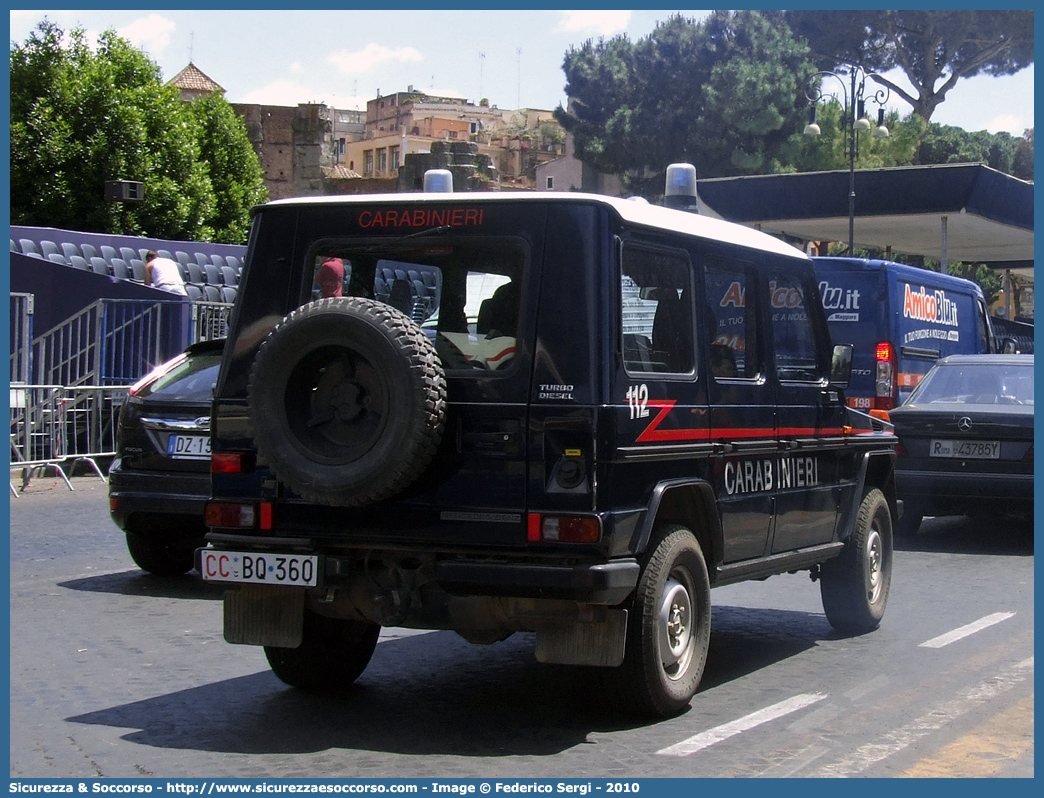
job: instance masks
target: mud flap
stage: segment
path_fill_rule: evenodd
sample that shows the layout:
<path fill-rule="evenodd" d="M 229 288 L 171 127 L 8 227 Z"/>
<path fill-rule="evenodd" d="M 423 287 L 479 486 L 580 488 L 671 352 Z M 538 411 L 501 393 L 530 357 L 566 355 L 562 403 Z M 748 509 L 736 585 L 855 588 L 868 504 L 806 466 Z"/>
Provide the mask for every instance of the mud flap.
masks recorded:
<path fill-rule="evenodd" d="M 538 662 L 547 663 L 609 667 L 616 667 L 622 664 L 625 651 L 627 616 L 627 610 L 608 610 L 604 621 L 593 623 L 588 622 L 560 623 L 539 627 L 536 636 L 536 658 Z"/>
<path fill-rule="evenodd" d="M 286 648 L 296 648 L 302 644 L 305 590 L 291 587 L 265 587 L 245 586 L 237 590 L 226 591 L 224 595 L 224 638 L 228 643 Z"/>

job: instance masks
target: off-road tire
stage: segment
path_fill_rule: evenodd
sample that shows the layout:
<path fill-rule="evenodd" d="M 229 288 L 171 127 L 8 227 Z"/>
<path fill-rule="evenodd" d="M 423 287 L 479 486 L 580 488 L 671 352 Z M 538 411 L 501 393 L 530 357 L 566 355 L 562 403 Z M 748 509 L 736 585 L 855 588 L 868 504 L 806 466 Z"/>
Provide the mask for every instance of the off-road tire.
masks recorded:
<path fill-rule="evenodd" d="M 248 394 L 248 414 L 257 448 L 279 479 L 298 495 L 316 503 L 338 506 L 370 505 L 401 493 L 423 473 L 436 452 L 445 426 L 446 382 L 443 367 L 431 342 L 409 317 L 386 304 L 362 297 L 320 299 L 295 310 L 276 326 L 261 345 L 251 370 Z"/>
<path fill-rule="evenodd" d="M 823 564 L 820 575 L 821 598 L 827 619 L 835 630 L 847 634 L 863 634 L 876 629 L 884 615 L 889 593 L 892 568 L 893 550 L 892 521 L 887 501 L 879 489 L 871 488 L 864 493 L 857 515 L 855 527 L 839 556 Z"/>
<path fill-rule="evenodd" d="M 612 675 L 615 690 L 626 709 L 645 716 L 666 717 L 679 713 L 689 704 L 702 678 L 709 644 L 711 620 L 710 583 L 704 555 L 692 532 L 685 527 L 667 524 L 657 528 L 645 559 L 630 609 L 624 662 Z"/>
<path fill-rule="evenodd" d="M 275 675 L 286 684 L 310 692 L 336 693 L 346 691 L 363 672 L 372 657 L 380 632 L 380 626 L 371 622 L 330 618 L 305 610 L 302 644 L 298 648 L 264 647 L 267 660 Z"/>

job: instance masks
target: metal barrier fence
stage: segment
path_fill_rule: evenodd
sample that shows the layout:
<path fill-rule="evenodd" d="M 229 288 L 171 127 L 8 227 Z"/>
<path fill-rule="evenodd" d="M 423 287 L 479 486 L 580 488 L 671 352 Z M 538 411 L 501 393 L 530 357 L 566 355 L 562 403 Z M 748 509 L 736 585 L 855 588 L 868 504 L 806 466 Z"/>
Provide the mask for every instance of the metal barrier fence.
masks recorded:
<path fill-rule="evenodd" d="M 116 385 L 131 384 L 156 366 L 180 353 L 191 343 L 225 337 L 232 304 L 207 302 L 185 303 L 177 300 L 146 300 L 100 299 L 54 328 L 33 339 L 33 295 L 11 292 L 11 383 L 74 385 Z"/>
<path fill-rule="evenodd" d="M 21 471 L 22 489 L 41 471 L 52 467 L 72 490 L 67 472 L 79 462 L 88 465 L 100 478 L 106 479 L 98 461 L 114 456 L 118 417 L 129 385 L 194 342 L 225 337 L 231 303 L 101 299 L 53 329 L 34 339 L 32 333 L 33 295 L 11 292 L 11 400 L 10 404 L 11 472 Z M 19 495 L 12 480 L 11 492 Z"/>
<path fill-rule="evenodd" d="M 10 292 L 10 335 L 11 349 L 10 382 L 29 382 L 30 372 L 33 331 L 33 311 L 34 295 L 26 293 Z"/>
<path fill-rule="evenodd" d="M 179 301 L 125 300 L 99 299 L 65 322 L 35 339 L 33 343 L 32 362 L 34 381 L 42 384 L 79 385 L 107 385 L 131 383 L 155 366 L 181 352 L 191 341 L 191 329 L 187 323 L 188 305 Z"/>
<path fill-rule="evenodd" d="M 203 302 L 195 302 L 192 306 L 192 317 L 194 336 L 194 341 L 213 340 L 226 337 L 229 318 L 231 313 L 232 305 L 227 303 Z"/>
<path fill-rule="evenodd" d="M 12 384 L 10 388 L 10 404 L 11 440 L 10 467 L 12 472 L 21 470 L 23 490 L 33 476 L 47 468 L 53 468 L 71 490 L 72 486 L 67 473 L 78 463 L 86 463 L 102 480 L 106 478 L 97 460 L 115 455 L 116 429 L 120 410 L 127 396 L 128 386 L 76 386 Z M 12 480 L 11 489 L 13 495 L 19 495 Z"/>

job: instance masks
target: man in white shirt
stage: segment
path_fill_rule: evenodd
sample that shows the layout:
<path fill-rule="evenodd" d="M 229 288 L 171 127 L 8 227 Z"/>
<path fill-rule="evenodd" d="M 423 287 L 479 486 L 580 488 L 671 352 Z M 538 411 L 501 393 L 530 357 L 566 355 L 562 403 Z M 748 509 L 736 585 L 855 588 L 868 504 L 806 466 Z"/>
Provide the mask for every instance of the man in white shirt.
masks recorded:
<path fill-rule="evenodd" d="M 155 251 L 149 250 L 146 255 L 145 276 L 145 284 L 173 293 L 183 296 L 188 296 L 177 263 L 169 258 L 159 257 Z"/>

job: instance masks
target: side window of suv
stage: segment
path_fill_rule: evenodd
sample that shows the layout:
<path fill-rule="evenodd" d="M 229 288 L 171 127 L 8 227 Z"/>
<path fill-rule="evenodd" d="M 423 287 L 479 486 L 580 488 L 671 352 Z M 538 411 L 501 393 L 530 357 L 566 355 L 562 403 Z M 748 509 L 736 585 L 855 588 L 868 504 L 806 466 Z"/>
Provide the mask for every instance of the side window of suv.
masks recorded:
<path fill-rule="evenodd" d="M 631 373 L 650 373 L 692 374 L 694 370 L 693 301 L 694 294 L 691 288 L 691 269 L 688 257 L 682 253 L 654 249 L 627 243 L 623 249 L 620 289 L 623 354 L 625 369 Z"/>
<path fill-rule="evenodd" d="M 762 370 L 757 343 L 757 303 L 755 299 L 756 274 L 751 265 L 714 258 L 707 261 L 705 274 L 707 303 L 705 323 L 710 351 L 712 374 L 717 379 L 755 379 L 761 376 Z"/>
<path fill-rule="evenodd" d="M 780 274 L 770 281 L 770 293 L 774 358 L 778 378 L 782 381 L 818 381 L 820 377 L 814 332 L 805 304 L 805 289 L 796 275 Z"/>

